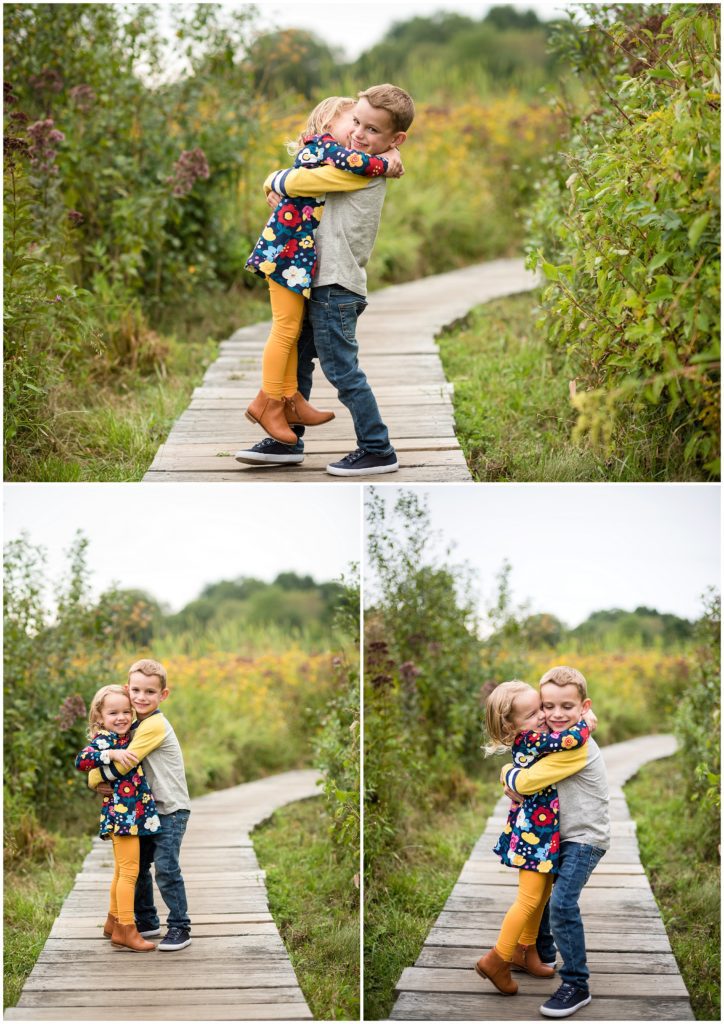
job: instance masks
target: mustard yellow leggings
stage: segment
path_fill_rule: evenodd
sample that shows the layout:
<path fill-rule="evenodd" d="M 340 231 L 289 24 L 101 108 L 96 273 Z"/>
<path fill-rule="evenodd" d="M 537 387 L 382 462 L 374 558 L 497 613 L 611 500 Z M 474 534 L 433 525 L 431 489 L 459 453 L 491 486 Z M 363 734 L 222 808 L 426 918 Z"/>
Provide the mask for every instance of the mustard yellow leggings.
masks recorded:
<path fill-rule="evenodd" d="M 134 924 L 134 902 L 135 886 L 139 871 L 140 851 L 140 842 L 138 836 L 124 836 L 112 835 L 115 868 L 110 891 L 110 913 L 117 918 L 121 924 Z"/>
<path fill-rule="evenodd" d="M 519 885 L 516 899 L 504 918 L 495 948 L 503 960 L 511 961 L 517 944 L 531 945 L 535 943 L 543 912 L 551 892 L 553 881 L 552 876 L 531 870 L 519 870 Z"/>
<path fill-rule="evenodd" d="M 272 316 L 272 327 L 264 349 L 262 363 L 262 389 L 271 397 L 275 399 L 293 395 L 297 390 L 297 369 L 298 359 L 297 344 L 302 328 L 305 301 L 304 296 L 268 278 Z"/>

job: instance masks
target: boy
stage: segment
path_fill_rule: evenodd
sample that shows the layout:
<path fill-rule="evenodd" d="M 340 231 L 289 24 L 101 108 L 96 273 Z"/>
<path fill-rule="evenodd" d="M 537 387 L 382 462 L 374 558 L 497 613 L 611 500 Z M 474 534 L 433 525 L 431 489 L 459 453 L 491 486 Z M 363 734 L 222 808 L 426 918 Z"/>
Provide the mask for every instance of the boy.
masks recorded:
<path fill-rule="evenodd" d="M 276 172 L 264 182 L 273 206 L 283 197 L 326 195 L 325 211 L 315 237 L 319 260 L 303 329 L 298 344 L 298 388 L 307 401 L 312 391 L 313 358 L 317 357 L 324 373 L 352 415 L 358 448 L 343 459 L 327 466 L 327 472 L 341 477 L 391 473 L 399 469 L 396 456 L 373 393 L 358 362 L 357 319 L 366 306 L 366 267 L 375 241 L 385 195 L 385 178 L 362 178 L 326 165 L 313 169 L 301 168 Z M 402 145 L 414 116 L 414 102 L 404 90 L 386 83 L 359 93 L 354 112 L 354 127 L 350 140 L 350 147 L 374 155 Z M 295 430 L 300 438 L 296 446 L 283 445 L 267 438 L 250 449 L 236 452 L 238 462 L 274 464 L 299 463 L 303 460 L 302 427 Z"/>
<path fill-rule="evenodd" d="M 546 924 L 549 912 L 553 937 L 564 959 L 560 972 L 562 984 L 555 994 L 539 1008 L 545 1017 L 568 1017 L 590 1002 L 584 931 L 579 908 L 580 894 L 596 865 L 610 845 L 607 775 L 602 755 L 595 741 L 590 736 L 587 743 L 577 749 L 543 757 L 528 769 L 519 769 L 507 764 L 501 771 L 501 779 L 512 797 L 529 795 L 555 783 L 559 794 L 560 867 L 539 933 L 538 952 L 544 962 L 555 959 Z M 558 665 L 544 674 L 540 681 L 541 700 L 548 728 L 552 731 L 560 731 L 575 725 L 590 708 L 585 678 L 577 669 Z"/>
<path fill-rule="evenodd" d="M 131 727 L 132 740 L 122 759 L 105 766 L 90 773 L 88 784 L 103 793 L 104 781 L 119 777 L 142 759 L 145 773 L 159 812 L 161 830 L 158 835 L 141 837 L 139 873 L 135 893 L 136 928 L 144 938 L 160 935 L 160 923 L 154 902 L 150 865 L 155 862 L 155 878 L 165 904 L 168 908 L 167 933 L 158 946 L 159 951 L 174 951 L 187 947 L 191 942 L 186 893 L 179 862 L 180 848 L 190 813 L 190 804 L 181 749 L 173 729 L 158 707 L 169 695 L 165 669 L 158 661 L 143 659 L 131 665 L 128 675 L 128 694 L 137 719 Z"/>

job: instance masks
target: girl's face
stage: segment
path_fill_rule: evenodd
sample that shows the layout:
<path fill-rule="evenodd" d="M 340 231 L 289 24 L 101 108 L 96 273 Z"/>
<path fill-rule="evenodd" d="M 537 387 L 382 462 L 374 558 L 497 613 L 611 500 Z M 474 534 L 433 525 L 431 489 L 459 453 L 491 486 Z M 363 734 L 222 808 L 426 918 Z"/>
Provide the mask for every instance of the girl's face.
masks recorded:
<path fill-rule="evenodd" d="M 113 693 L 106 696 L 101 709 L 100 716 L 103 728 L 125 736 L 130 728 L 132 721 L 131 703 L 127 695 Z"/>
<path fill-rule="evenodd" d="M 539 694 L 533 688 L 515 698 L 512 709 L 513 724 L 517 732 L 528 731 L 540 731 L 545 725 L 546 719 L 543 711 Z"/>
<path fill-rule="evenodd" d="M 349 106 L 338 114 L 329 125 L 328 130 L 339 144 L 349 149 L 350 136 L 354 125 L 353 106 Z"/>

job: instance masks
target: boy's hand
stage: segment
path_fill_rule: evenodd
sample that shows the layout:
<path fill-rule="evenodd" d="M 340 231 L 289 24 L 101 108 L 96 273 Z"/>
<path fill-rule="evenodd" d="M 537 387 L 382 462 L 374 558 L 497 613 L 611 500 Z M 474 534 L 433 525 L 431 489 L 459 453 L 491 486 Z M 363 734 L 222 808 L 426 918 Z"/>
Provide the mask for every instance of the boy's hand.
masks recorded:
<path fill-rule="evenodd" d="M 400 178 L 404 173 L 404 167 L 397 149 L 393 148 L 378 155 L 388 161 L 388 167 L 384 177 L 389 178 Z"/>
<path fill-rule="evenodd" d="M 283 197 L 277 193 L 272 191 L 267 194 L 266 199 L 267 203 L 272 210 L 276 209 L 277 205 L 281 202 Z"/>
<path fill-rule="evenodd" d="M 113 749 L 107 752 L 109 759 L 118 763 L 120 767 L 126 770 L 140 763 L 137 755 L 126 749 Z"/>
<path fill-rule="evenodd" d="M 505 795 L 515 804 L 519 806 L 523 801 L 522 797 L 517 793 L 505 785 L 504 790 Z"/>
<path fill-rule="evenodd" d="M 582 717 L 588 726 L 591 733 L 593 733 L 597 727 L 598 721 L 597 717 L 592 708 L 590 708 L 583 713 Z"/>
<path fill-rule="evenodd" d="M 96 787 L 95 792 L 104 797 L 111 797 L 113 794 L 113 788 L 110 783 L 106 782 L 102 782 Z"/>

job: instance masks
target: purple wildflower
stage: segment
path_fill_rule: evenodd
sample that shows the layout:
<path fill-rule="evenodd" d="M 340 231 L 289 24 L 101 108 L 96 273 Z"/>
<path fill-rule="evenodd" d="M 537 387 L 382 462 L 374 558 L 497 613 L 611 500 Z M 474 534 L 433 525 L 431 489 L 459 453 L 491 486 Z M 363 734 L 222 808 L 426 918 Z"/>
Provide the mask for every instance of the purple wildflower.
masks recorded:
<path fill-rule="evenodd" d="M 36 171 L 49 174 L 58 174 L 58 169 L 55 163 L 56 152 L 55 145 L 65 139 L 64 134 L 55 128 L 53 118 L 48 118 L 34 123 L 27 128 L 31 143 L 29 152 L 32 165 Z"/>
<path fill-rule="evenodd" d="M 87 712 L 85 702 L 80 694 L 73 694 L 65 698 L 55 718 L 57 724 L 60 731 L 67 731 L 71 729 L 77 720 L 84 718 Z"/>
<path fill-rule="evenodd" d="M 92 87 L 86 84 L 82 84 L 70 88 L 70 97 L 81 112 L 88 112 L 93 105 L 96 99 L 96 94 Z"/>
<path fill-rule="evenodd" d="M 61 74 L 55 69 L 45 67 L 36 75 L 30 76 L 29 81 L 32 88 L 37 91 L 47 91 L 59 93 L 63 89 L 64 83 Z"/>
<path fill-rule="evenodd" d="M 81 224 L 85 219 L 83 214 L 76 210 L 70 209 L 67 215 L 68 219 L 72 226 L 77 226 Z"/>
<path fill-rule="evenodd" d="M 209 178 L 210 172 L 207 159 L 202 149 L 198 147 L 190 151 L 183 151 L 179 159 L 174 165 L 174 173 L 166 179 L 168 184 L 172 186 L 172 194 L 176 197 L 182 197 L 188 194 L 197 180 L 201 179 L 205 180 Z"/>

